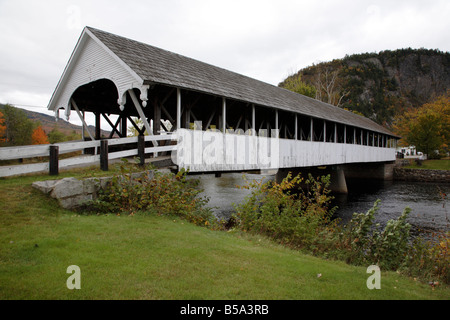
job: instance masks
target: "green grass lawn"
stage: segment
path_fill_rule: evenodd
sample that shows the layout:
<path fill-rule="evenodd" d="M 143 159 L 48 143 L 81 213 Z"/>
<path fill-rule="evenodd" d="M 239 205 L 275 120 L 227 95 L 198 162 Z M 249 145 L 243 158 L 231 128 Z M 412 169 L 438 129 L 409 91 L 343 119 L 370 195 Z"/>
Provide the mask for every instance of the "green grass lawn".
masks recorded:
<path fill-rule="evenodd" d="M 410 165 L 409 166 L 405 166 L 405 168 L 420 169 L 442 170 L 450 170 L 450 159 L 446 158 L 448 159 L 432 160 L 427 160 L 423 161 L 422 165 L 418 165 L 414 162 Z"/>
<path fill-rule="evenodd" d="M 46 176 L 0 179 L 0 300 L 13 299 L 141 299 L 184 300 L 203 299 L 248 300 L 273 299 L 277 300 L 338 299 L 450 299 L 450 287 L 441 285 L 433 289 L 428 285 L 393 272 L 381 272 L 381 290 L 369 290 L 366 285 L 367 278 L 366 267 L 349 266 L 345 263 L 320 259 L 278 245 L 266 239 L 237 232 L 214 231 L 188 223 L 176 217 L 159 216 L 142 213 L 133 216 L 101 215 L 82 215 L 61 209 L 55 200 L 33 189 L 30 184 L 34 181 L 55 178 Z M 67 278 L 71 275 L 65 272 L 70 265 L 78 265 L 81 270 L 81 290 L 69 290 L 66 286 Z M 79 176 L 85 174 L 80 171 L 74 174 Z M 71 174 L 66 172 L 60 178 Z"/>

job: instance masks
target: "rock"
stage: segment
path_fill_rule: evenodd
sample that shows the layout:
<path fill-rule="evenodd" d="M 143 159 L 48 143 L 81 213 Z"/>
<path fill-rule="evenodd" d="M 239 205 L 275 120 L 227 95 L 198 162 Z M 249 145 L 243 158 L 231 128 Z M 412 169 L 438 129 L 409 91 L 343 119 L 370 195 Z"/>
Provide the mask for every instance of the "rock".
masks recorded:
<path fill-rule="evenodd" d="M 78 207 L 89 201 L 93 200 L 93 198 L 92 194 L 80 194 L 82 195 L 71 196 L 73 197 L 62 198 L 58 199 L 59 204 L 65 209 L 73 209 Z"/>
<path fill-rule="evenodd" d="M 49 194 L 50 194 L 53 189 L 55 185 L 59 180 L 48 180 L 46 181 L 38 181 L 33 183 L 32 186 L 34 188 L 44 193 Z"/>
<path fill-rule="evenodd" d="M 71 177 L 58 180 L 52 180 L 33 182 L 32 187 L 43 192 L 58 200 L 59 204 L 66 209 L 74 209 L 89 201 L 95 200 L 97 198 L 99 190 L 107 188 L 113 177 L 89 178 L 81 180 Z M 131 177 L 134 179 L 141 177 L 145 177 L 152 179 L 154 175 L 154 171 L 145 171 L 147 172 L 133 173 Z"/>
<path fill-rule="evenodd" d="M 75 196 L 80 195 L 84 193 L 83 182 L 75 178 L 64 178 L 56 183 L 53 188 L 52 192 L 50 193 L 51 197 L 58 199 L 62 199 Z"/>

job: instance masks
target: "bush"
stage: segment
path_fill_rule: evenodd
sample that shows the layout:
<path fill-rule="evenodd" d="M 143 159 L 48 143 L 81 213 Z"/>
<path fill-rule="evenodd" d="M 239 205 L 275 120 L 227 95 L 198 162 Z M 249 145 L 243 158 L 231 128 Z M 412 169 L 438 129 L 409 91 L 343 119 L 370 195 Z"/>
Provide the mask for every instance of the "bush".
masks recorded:
<path fill-rule="evenodd" d="M 239 205 L 235 206 L 236 215 L 232 217 L 238 228 L 246 232 L 264 235 L 286 245 L 304 250 L 316 255 L 343 260 L 351 264 L 366 266 L 376 264 L 384 270 L 400 270 L 407 274 L 425 279 L 439 279 L 446 283 L 450 281 L 449 270 L 450 260 L 449 249 L 449 234 L 440 234 L 436 241 L 425 241 L 419 238 L 411 239 L 410 234 L 411 225 L 406 221 L 411 210 L 407 207 L 398 218 L 389 220 L 384 228 L 374 222 L 380 206 L 380 200 L 376 201 L 371 209 L 364 213 L 354 213 L 353 217 L 347 225 L 341 226 L 338 220 L 331 219 L 336 208 L 330 208 L 329 183 L 330 176 L 314 179 L 310 174 L 306 182 L 299 175 L 293 178 L 290 173 L 281 183 L 256 181 L 247 184 L 244 188 L 252 189 L 252 193 Z"/>
<path fill-rule="evenodd" d="M 400 270 L 408 275 L 431 279 L 440 279 L 446 283 L 450 283 L 450 261 L 449 246 L 450 242 L 449 233 L 436 234 L 432 240 L 426 241 L 419 237 L 411 239 L 410 234 L 410 225 L 406 220 L 411 210 L 407 207 L 397 220 L 389 220 L 383 230 L 379 230 L 380 224 L 373 225 L 374 216 L 378 211 L 380 202 L 378 199 L 372 208 L 366 213 L 355 213 L 351 221 L 344 227 L 344 231 L 341 235 L 341 248 L 348 252 L 345 255 L 347 262 L 360 265 L 367 265 L 376 264 L 385 270 Z"/>
<path fill-rule="evenodd" d="M 418 276 L 427 279 L 441 280 L 446 283 L 450 283 L 450 254 L 449 249 L 450 241 L 449 232 L 445 233 L 437 233 L 432 235 L 432 240 L 426 241 L 421 238 L 416 238 L 407 253 L 403 266 L 403 272 L 411 276 Z"/>
<path fill-rule="evenodd" d="M 290 174 L 280 183 L 273 182 L 253 181 L 244 187 L 252 189 L 252 193 L 239 205 L 235 206 L 236 214 L 235 219 L 239 228 L 245 231 L 265 235 L 281 243 L 295 247 L 308 249 L 314 251 L 320 251 L 331 239 L 332 231 L 336 224 L 331 219 L 334 210 L 329 208 L 331 199 L 328 188 L 330 181 L 330 176 L 314 179 L 310 174 L 306 182 L 298 175 L 294 177 Z M 302 184 L 306 187 L 300 188 Z"/>
<path fill-rule="evenodd" d="M 360 263 L 376 264 L 385 269 L 395 270 L 401 265 L 404 260 L 408 245 L 410 226 L 406 219 L 411 210 L 407 207 L 397 220 L 389 220 L 382 231 L 379 230 L 379 224 L 372 228 L 374 216 L 378 211 L 380 201 L 376 200 L 373 208 L 366 213 L 356 213 L 346 228 L 347 236 L 346 241 L 350 241 L 352 253 L 350 260 Z"/>
<path fill-rule="evenodd" d="M 98 199 L 91 204 L 96 210 L 102 213 L 115 213 L 119 214 L 124 213 L 133 214 L 139 211 L 152 212 L 161 215 L 176 215 L 198 225 L 215 226 L 217 222 L 210 209 L 206 207 L 208 200 L 207 198 L 198 196 L 203 191 L 198 188 L 198 180 L 186 178 L 187 172 L 182 170 L 176 174 L 170 173 L 164 173 L 157 170 L 153 170 L 153 175 L 149 174 L 133 174 L 125 162 L 121 167 L 121 172 L 113 177 L 109 186 L 99 194 Z"/>
<path fill-rule="evenodd" d="M 404 260 L 408 245 L 410 226 L 406 219 L 411 210 L 407 207 L 397 220 L 389 220 L 382 232 L 379 229 L 380 224 L 376 224 L 374 229 L 373 225 L 374 218 L 379 209 L 380 200 L 377 200 L 372 208 L 366 213 L 355 213 L 350 221 L 344 229 L 345 233 L 344 238 L 348 245 L 347 247 L 350 251 L 348 261 L 360 264 L 376 264 L 386 269 L 395 270 L 401 265 Z"/>

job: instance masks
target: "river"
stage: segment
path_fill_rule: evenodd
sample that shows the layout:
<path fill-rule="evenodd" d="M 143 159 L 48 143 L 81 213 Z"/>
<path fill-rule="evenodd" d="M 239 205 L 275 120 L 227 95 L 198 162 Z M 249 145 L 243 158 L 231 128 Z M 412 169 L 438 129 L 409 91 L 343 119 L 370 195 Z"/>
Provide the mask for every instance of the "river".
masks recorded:
<path fill-rule="evenodd" d="M 417 233 L 439 231 L 448 231 L 450 226 L 450 205 L 449 201 L 450 189 L 450 183 L 428 183 L 368 180 L 360 181 L 347 181 L 349 191 L 347 195 L 334 194 L 333 206 L 338 207 L 335 215 L 344 223 L 350 220 L 354 212 L 367 212 L 377 199 L 381 200 L 380 208 L 374 222 L 383 225 L 389 220 L 398 218 L 406 206 L 412 209 L 407 221 L 412 225 L 412 232 Z M 203 195 L 210 198 L 209 204 L 217 217 L 227 220 L 233 211 L 233 205 L 242 202 L 251 191 L 237 188 L 237 184 L 242 186 L 246 184 L 243 173 L 226 173 L 217 179 L 213 174 L 193 175 L 191 177 L 199 179 L 200 183 L 199 187 L 203 189 Z M 274 175 L 245 174 L 246 180 L 261 179 L 270 180 L 274 179 Z"/>

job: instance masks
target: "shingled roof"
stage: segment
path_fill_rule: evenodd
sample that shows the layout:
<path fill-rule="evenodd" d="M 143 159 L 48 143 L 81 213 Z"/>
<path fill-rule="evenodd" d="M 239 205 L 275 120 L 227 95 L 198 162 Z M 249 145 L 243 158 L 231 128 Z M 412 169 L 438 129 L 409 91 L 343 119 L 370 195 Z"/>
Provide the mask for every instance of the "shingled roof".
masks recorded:
<path fill-rule="evenodd" d="M 160 84 L 219 96 L 259 105 L 298 113 L 313 117 L 366 129 L 394 136 L 390 131 L 371 120 L 340 108 L 290 91 L 240 74 L 146 44 L 90 27 L 85 27 L 143 80 L 143 84 Z"/>

